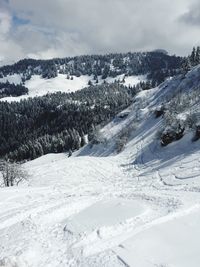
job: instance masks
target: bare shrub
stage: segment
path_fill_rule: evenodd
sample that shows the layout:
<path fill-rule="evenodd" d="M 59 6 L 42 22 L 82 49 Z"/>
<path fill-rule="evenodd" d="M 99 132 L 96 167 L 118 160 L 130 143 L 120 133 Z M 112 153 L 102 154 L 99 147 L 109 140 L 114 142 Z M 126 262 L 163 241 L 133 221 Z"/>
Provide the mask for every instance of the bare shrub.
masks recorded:
<path fill-rule="evenodd" d="M 25 170 L 23 170 L 20 164 L 16 163 L 12 163 L 7 160 L 2 160 L 0 163 L 0 171 L 2 178 L 3 182 L 2 185 L 6 187 L 17 185 L 22 181 L 28 179 L 28 175 Z"/>
<path fill-rule="evenodd" d="M 122 130 L 119 135 L 117 139 L 116 140 L 116 147 L 117 153 L 120 153 L 124 148 L 127 143 L 129 138 L 131 134 L 137 127 L 137 123 L 133 123 L 133 122 L 125 128 L 123 129 Z"/>
<path fill-rule="evenodd" d="M 128 136 L 124 135 L 121 135 L 117 138 L 116 143 L 116 147 L 117 153 L 120 153 L 124 148 L 128 140 Z"/>

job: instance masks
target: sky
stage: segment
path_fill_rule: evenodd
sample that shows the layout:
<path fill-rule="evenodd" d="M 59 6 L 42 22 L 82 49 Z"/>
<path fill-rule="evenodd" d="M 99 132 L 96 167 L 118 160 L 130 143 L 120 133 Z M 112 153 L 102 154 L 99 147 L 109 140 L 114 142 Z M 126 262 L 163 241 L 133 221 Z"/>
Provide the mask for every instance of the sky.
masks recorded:
<path fill-rule="evenodd" d="M 193 46 L 199 45 L 200 41 L 200 0 L 87 0 L 0 0 L 0 62 L 5 64 L 11 62 L 24 58 L 48 59 L 48 58 L 72 56 L 84 54 L 103 54 L 113 52 L 119 52 L 150 51 L 156 49 L 165 49 L 171 54 L 185 55 L 189 54 Z"/>

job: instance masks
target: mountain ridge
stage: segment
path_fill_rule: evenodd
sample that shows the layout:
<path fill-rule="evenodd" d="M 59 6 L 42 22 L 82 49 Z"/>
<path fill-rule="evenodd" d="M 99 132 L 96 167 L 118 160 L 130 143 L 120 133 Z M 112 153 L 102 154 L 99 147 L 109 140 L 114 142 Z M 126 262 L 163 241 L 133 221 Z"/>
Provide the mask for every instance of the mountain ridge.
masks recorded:
<path fill-rule="evenodd" d="M 77 76 L 82 75 L 86 75 L 102 76 L 103 79 L 109 76 L 114 77 L 121 74 L 134 75 L 138 75 L 145 74 L 149 72 L 163 69 L 173 71 L 179 68 L 181 63 L 182 58 L 175 56 L 170 56 L 162 52 L 156 51 L 152 52 L 118 53 L 109 54 L 105 55 L 88 55 L 73 57 L 62 58 L 58 58 L 47 60 L 41 60 L 27 59 L 21 60 L 15 64 L 6 66 L 0 67 L 0 76 L 6 76 L 9 74 L 22 73 L 24 81 L 31 78 L 31 75 L 36 74 L 42 75 L 43 78 L 50 78 L 54 77 L 59 73 L 73 75 Z"/>

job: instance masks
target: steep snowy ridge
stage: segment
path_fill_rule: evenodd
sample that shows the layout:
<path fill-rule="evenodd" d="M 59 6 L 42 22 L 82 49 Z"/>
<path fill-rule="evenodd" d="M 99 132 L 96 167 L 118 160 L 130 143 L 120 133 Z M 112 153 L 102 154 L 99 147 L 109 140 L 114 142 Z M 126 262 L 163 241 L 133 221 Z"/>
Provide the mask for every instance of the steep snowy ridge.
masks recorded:
<path fill-rule="evenodd" d="M 190 71 L 185 74 L 182 74 L 168 80 L 159 86 L 159 90 L 155 96 L 155 98 L 157 102 L 168 101 L 174 96 L 175 96 L 179 93 L 190 93 L 195 90 L 199 90 L 200 84 L 200 67 L 199 65 L 195 67 Z"/>
<path fill-rule="evenodd" d="M 162 116 L 156 119 L 154 111 L 164 104 L 167 108 L 169 103 L 180 94 L 198 92 L 200 84 L 200 65 L 192 70 L 188 74 L 169 79 L 158 87 L 147 91 L 142 91 L 136 96 L 133 104 L 120 115 L 102 129 L 100 133 L 102 142 L 97 145 L 88 144 L 69 158 L 64 154 L 49 154 L 35 160 L 25 163 L 24 167 L 30 174 L 29 180 L 14 188 L 2 188 L 0 196 L 0 266 L 7 267 L 62 267 L 66 266 L 99 267 L 137 266 L 142 267 L 198 267 L 200 260 L 199 252 L 200 242 L 200 160 L 199 141 L 192 142 L 194 130 L 187 128 L 182 139 L 172 143 L 165 147 L 161 147 L 158 133 L 164 126 L 166 120 Z M 125 145 L 120 154 L 116 152 L 117 141 L 124 133 L 124 129 L 129 129 Z M 187 106 L 180 109 L 181 114 L 185 110 L 194 112 L 192 108 Z"/>

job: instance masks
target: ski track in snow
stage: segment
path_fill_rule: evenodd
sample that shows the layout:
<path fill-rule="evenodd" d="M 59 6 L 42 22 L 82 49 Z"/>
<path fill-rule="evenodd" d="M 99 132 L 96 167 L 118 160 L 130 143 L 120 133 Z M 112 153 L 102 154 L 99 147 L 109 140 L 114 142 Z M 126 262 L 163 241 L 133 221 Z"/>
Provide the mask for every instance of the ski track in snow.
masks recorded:
<path fill-rule="evenodd" d="M 40 159 L 27 163 L 26 166 L 35 178 L 29 182 L 29 186 L 24 185 L 16 188 L 1 189 L 2 193 L 0 199 L 0 266 L 46 266 L 132 266 L 119 252 L 125 241 L 155 226 L 187 215 L 200 208 L 200 202 L 193 203 L 195 191 L 185 190 L 185 184 L 168 185 L 162 177 L 162 172 L 158 170 L 152 173 L 151 164 L 147 164 L 144 155 L 138 157 L 144 145 L 143 136 L 137 142 L 135 154 L 137 160 L 133 165 L 129 160 L 133 158 L 133 153 L 127 150 L 119 156 L 113 156 L 105 158 L 97 157 L 73 157 L 68 159 L 65 154 L 44 156 L 44 162 L 40 163 Z M 130 211 L 116 219 L 115 209 L 123 214 L 126 210 L 127 206 Z M 146 155 L 154 153 L 150 143 Z M 127 166 L 131 166 L 133 170 L 127 169 L 124 163 L 127 158 Z M 140 210 L 133 214 L 131 208 L 135 210 L 138 205 Z M 98 209 L 96 221 L 93 214 Z M 144 174 L 149 168 L 149 175 Z M 105 219 L 111 214 L 110 220 Z M 90 216 L 88 221 L 86 216 Z"/>

